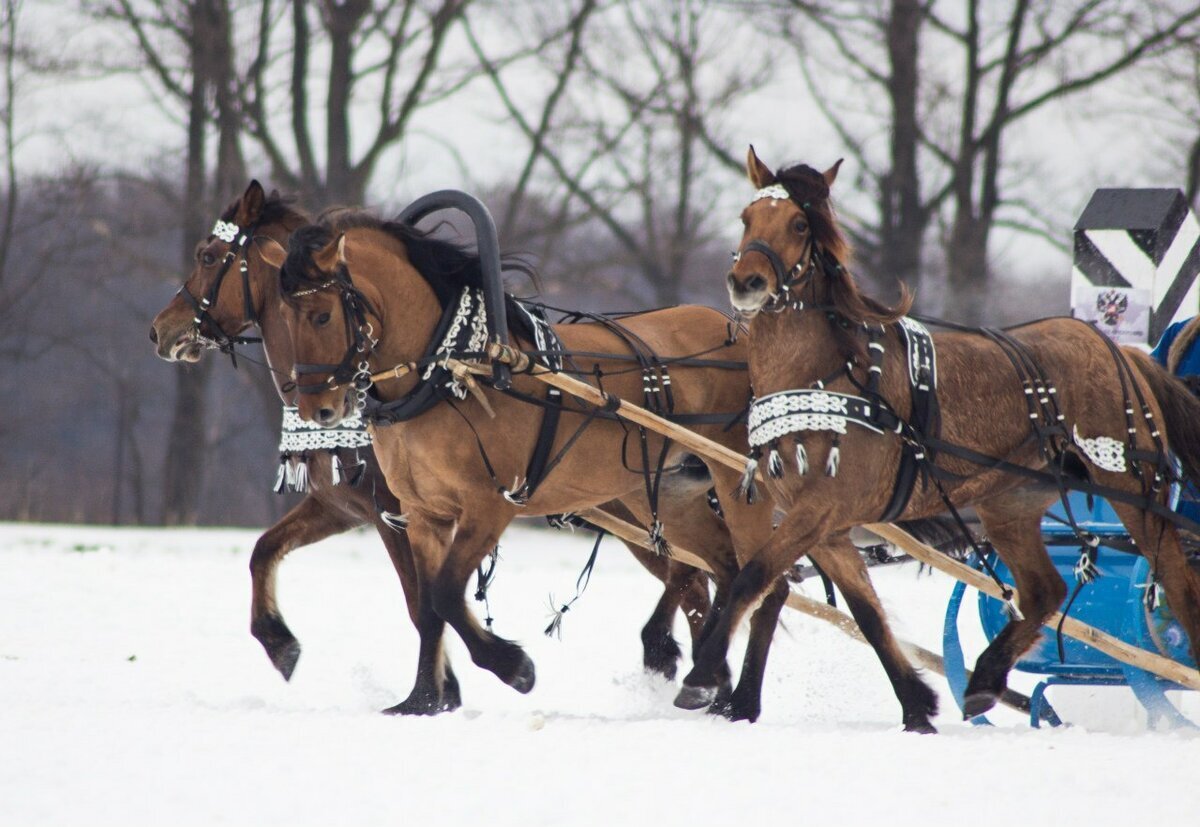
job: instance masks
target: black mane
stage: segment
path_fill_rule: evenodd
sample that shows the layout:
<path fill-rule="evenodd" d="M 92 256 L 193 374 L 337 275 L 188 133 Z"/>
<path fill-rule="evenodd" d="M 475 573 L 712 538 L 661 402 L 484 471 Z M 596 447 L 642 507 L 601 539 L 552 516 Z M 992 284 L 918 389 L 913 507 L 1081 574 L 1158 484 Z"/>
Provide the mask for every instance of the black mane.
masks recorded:
<path fill-rule="evenodd" d="M 482 288 L 484 284 L 480 256 L 470 246 L 434 236 L 436 230 L 424 231 L 402 222 L 381 219 L 365 211 L 340 208 L 333 208 L 322 213 L 314 224 L 299 228 L 291 236 L 287 258 L 281 272 L 281 288 L 286 295 L 319 284 L 321 276 L 312 274 L 311 255 L 330 244 L 340 233 L 350 229 L 363 228 L 376 229 L 391 236 L 403 244 L 409 261 L 428 283 L 443 308 L 456 301 L 464 288 Z M 503 272 L 523 272 L 539 287 L 539 280 L 536 272 L 530 264 L 518 257 L 504 255 L 501 260 Z"/>

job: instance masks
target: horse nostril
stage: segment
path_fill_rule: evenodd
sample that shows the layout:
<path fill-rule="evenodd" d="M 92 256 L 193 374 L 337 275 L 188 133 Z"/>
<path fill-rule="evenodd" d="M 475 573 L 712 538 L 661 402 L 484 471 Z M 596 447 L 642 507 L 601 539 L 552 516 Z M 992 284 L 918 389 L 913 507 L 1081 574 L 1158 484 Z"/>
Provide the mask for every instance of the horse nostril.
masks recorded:
<path fill-rule="evenodd" d="M 730 290 L 736 289 L 737 286 L 736 281 L 734 274 L 731 271 L 727 276 L 727 285 Z"/>
<path fill-rule="evenodd" d="M 152 343 L 157 344 L 158 342 L 158 335 L 156 330 L 153 325 L 150 330 L 149 337 Z"/>
<path fill-rule="evenodd" d="M 746 284 L 746 288 L 748 291 L 755 292 L 761 291 L 766 289 L 767 283 L 766 279 L 762 276 L 757 274 L 749 278 Z"/>
<path fill-rule="evenodd" d="M 332 408 L 325 407 L 318 409 L 317 416 L 317 421 L 322 424 L 325 424 L 333 421 L 336 415 Z"/>

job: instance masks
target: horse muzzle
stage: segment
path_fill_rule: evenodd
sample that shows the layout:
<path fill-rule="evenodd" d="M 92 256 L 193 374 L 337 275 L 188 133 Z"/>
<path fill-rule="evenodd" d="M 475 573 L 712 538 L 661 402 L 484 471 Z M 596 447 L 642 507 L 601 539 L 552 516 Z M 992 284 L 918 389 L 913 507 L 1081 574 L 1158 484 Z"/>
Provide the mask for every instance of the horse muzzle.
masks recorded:
<path fill-rule="evenodd" d="M 743 318 L 748 319 L 752 318 L 760 312 L 770 299 L 767 279 L 756 273 L 743 281 L 739 280 L 731 273 L 727 278 L 727 285 L 731 304 L 736 312 Z"/>

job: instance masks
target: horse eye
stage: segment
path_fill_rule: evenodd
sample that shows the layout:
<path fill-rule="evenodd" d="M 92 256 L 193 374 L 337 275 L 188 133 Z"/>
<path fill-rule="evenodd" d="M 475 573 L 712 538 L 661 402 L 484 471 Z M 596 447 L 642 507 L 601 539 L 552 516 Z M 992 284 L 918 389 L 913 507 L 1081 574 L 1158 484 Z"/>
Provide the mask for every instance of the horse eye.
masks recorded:
<path fill-rule="evenodd" d="M 205 266 L 212 266 L 216 262 L 216 258 L 214 254 L 208 251 L 204 251 L 201 256 L 201 263 Z"/>
<path fill-rule="evenodd" d="M 800 219 L 795 222 L 794 226 L 794 230 L 799 234 L 803 234 L 807 231 L 808 227 L 807 223 L 804 219 Z"/>
<path fill-rule="evenodd" d="M 329 312 L 325 312 L 318 315 L 315 320 L 316 327 L 322 327 L 329 323 L 331 317 Z"/>

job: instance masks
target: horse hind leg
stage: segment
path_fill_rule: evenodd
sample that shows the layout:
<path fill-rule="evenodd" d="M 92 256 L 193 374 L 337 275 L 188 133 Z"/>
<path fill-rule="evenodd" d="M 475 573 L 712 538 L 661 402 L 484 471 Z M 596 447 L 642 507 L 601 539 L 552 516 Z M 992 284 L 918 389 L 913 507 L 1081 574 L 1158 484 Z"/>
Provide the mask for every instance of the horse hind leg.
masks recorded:
<path fill-rule="evenodd" d="M 431 595 L 434 612 L 453 627 L 465 644 L 475 664 L 493 673 L 503 682 L 524 695 L 534 688 L 536 677 L 534 663 L 516 642 L 504 639 L 481 627 L 474 615 L 468 610 L 464 597 L 467 582 L 478 564 L 495 545 L 503 529 L 503 525 L 490 527 L 472 526 L 460 521 L 448 554 L 433 581 Z"/>
<path fill-rule="evenodd" d="M 1039 491 L 1009 494 L 977 504 L 976 508 L 992 546 L 1010 570 L 1019 594 L 1018 606 L 1022 618 L 1012 618 L 979 657 L 965 693 L 963 713 L 966 720 L 984 713 L 993 707 L 1007 686 L 1008 673 L 1021 655 L 1037 643 L 1043 622 L 1061 606 L 1068 588 L 1051 561 L 1041 537 L 1041 519 L 1052 498 Z"/>
<path fill-rule="evenodd" d="M 1191 655 L 1200 664 L 1200 575 L 1189 564 L 1180 544 L 1178 532 L 1174 525 L 1154 514 L 1143 512 L 1133 506 L 1113 503 L 1114 509 L 1149 563 L 1155 578 L 1161 585 L 1165 593 L 1167 604 L 1188 635 Z"/>
<path fill-rule="evenodd" d="M 251 633 L 262 645 L 274 666 L 286 680 L 290 680 L 301 652 L 300 644 L 284 621 L 278 607 L 275 593 L 277 568 L 282 559 L 295 548 L 311 544 L 349 529 L 357 524 L 310 495 L 290 511 L 277 523 L 260 536 L 251 555 L 250 568 L 252 582 Z"/>

